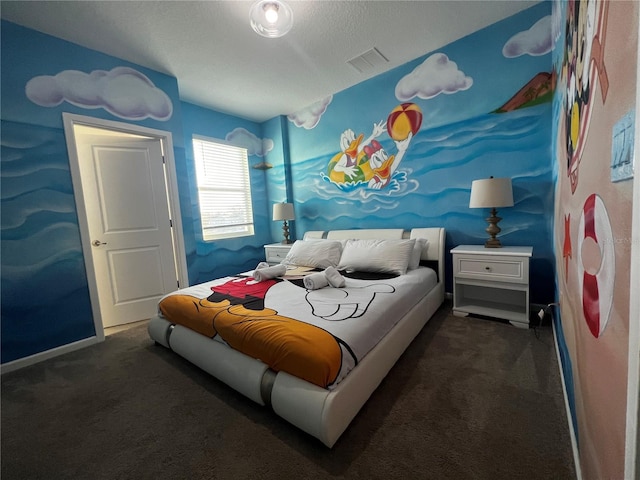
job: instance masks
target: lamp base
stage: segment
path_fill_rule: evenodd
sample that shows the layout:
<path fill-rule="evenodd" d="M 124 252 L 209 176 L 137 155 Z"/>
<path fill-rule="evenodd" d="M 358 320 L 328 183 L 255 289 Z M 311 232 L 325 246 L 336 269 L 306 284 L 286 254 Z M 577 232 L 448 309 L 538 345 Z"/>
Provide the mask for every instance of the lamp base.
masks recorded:
<path fill-rule="evenodd" d="M 497 239 L 487 239 L 484 246 L 486 247 L 484 248 L 502 248 L 502 246 L 501 242 Z"/>
<path fill-rule="evenodd" d="M 283 234 L 284 238 L 281 242 L 281 244 L 290 244 L 292 243 L 290 239 L 289 238 L 289 228 L 286 220 L 284 220 L 283 223 Z"/>
<path fill-rule="evenodd" d="M 491 216 L 485 219 L 489 225 L 486 229 L 486 231 L 491 237 L 485 241 L 485 248 L 501 248 L 502 246 L 501 241 L 495 237 L 501 230 L 497 225 L 502 218 L 497 216 L 497 210 L 493 207 L 491 211 Z"/>

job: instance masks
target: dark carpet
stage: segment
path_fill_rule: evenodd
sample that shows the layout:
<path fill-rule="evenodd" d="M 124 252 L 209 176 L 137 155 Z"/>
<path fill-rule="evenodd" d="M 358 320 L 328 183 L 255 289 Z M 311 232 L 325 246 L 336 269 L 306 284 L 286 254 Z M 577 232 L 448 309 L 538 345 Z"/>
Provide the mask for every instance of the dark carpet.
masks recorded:
<path fill-rule="evenodd" d="M 1 397 L 1 479 L 313 479 L 336 478 L 365 479 L 576 479 L 571 445 L 551 327 L 523 330 L 492 320 L 450 316 L 450 304 L 445 304 L 424 328 L 331 450 L 281 419 L 268 409 L 257 405 L 163 347 L 157 346 L 149 339 L 143 324 L 109 337 L 102 343 L 3 375 Z"/>

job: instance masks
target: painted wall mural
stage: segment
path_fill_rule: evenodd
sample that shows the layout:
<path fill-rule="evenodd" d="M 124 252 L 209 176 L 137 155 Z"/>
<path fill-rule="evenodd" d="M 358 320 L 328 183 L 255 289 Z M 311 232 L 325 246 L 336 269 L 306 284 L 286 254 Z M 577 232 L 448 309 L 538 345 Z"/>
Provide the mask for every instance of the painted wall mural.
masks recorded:
<path fill-rule="evenodd" d="M 268 196 L 265 174 L 273 172 L 272 163 L 267 160 L 277 149 L 273 139 L 263 135 L 261 125 L 253 122 L 217 112 L 181 101 L 181 109 L 183 117 L 184 134 L 189 143 L 185 149 L 186 161 L 188 168 L 184 178 L 185 186 L 181 194 L 187 194 L 190 202 L 189 222 L 192 227 L 193 249 L 187 252 L 187 260 L 190 284 L 200 283 L 220 276 L 231 275 L 254 268 L 264 257 L 263 245 L 271 242 L 270 228 L 272 223 L 270 219 L 271 211 L 267 200 Z M 202 237 L 195 168 L 191 139 L 195 134 L 215 139 L 222 139 L 233 144 L 247 148 L 251 168 L 249 173 L 251 185 L 255 232 L 255 236 L 205 242 Z"/>
<path fill-rule="evenodd" d="M 398 99 L 402 101 L 409 101 L 416 97 L 427 100 L 432 98 L 442 93 L 446 94 L 450 94 L 469 89 L 473 84 L 473 79 L 459 70 L 457 64 L 449 59 L 444 53 L 437 53 L 430 56 L 410 73 L 402 78 L 395 87 L 395 94 Z"/>
<path fill-rule="evenodd" d="M 635 104 L 639 5 L 635 2 L 615 2 L 595 0 L 563 0 L 553 3 L 553 23 L 559 30 L 553 55 L 554 72 L 558 85 L 553 100 L 553 129 L 552 144 L 557 167 L 556 181 L 554 243 L 557 254 L 556 263 L 559 307 L 556 321 L 558 343 L 573 425 L 576 436 L 582 477 L 586 479 L 625 478 L 625 447 L 629 342 L 629 322 L 632 194 L 633 185 L 629 177 L 611 178 L 616 152 L 614 139 L 620 124 L 628 120 L 629 107 Z"/>
<path fill-rule="evenodd" d="M 41 107 L 56 107 L 65 102 L 86 109 L 102 108 L 120 118 L 128 120 L 142 120 L 148 118 L 163 120 L 171 118 L 173 111 L 172 102 L 165 92 L 157 88 L 147 76 L 132 68 L 126 67 L 117 67 L 108 71 L 95 70 L 88 74 L 77 70 L 66 70 L 54 75 L 39 75 L 29 80 L 24 88 L 28 99 Z"/>
<path fill-rule="evenodd" d="M 556 323 L 560 355 L 584 479 L 623 478 L 629 317 L 632 184 L 627 177 L 611 180 L 612 137 L 620 132 L 619 124 L 635 106 L 639 3 L 561 0 L 539 4 L 396 69 L 329 96 L 294 114 L 258 124 L 180 102 L 176 79 L 2 20 L 2 56 L 0 190 L 1 222 L 2 364 L 87 338 L 94 329 L 61 116 L 62 110 L 112 120 L 114 116 L 172 132 L 190 282 L 195 282 L 252 268 L 263 255 L 262 245 L 280 238 L 280 224 L 270 221 L 270 203 L 290 199 L 296 204 L 295 236 L 311 230 L 442 225 L 447 228 L 447 246 L 484 241 L 484 216 L 468 208 L 471 181 L 498 172 L 513 179 L 515 207 L 501 210 L 502 243 L 535 247 L 531 266 L 532 302 L 559 301 Z M 253 239 L 207 243 L 200 241 L 193 160 L 189 144 L 192 133 L 222 138 L 233 132 L 255 151 L 252 161 L 274 165 L 269 170 L 251 169 L 257 235 Z M 329 162 L 342 151 L 341 138 L 347 129 L 349 144 L 363 135 L 358 155 L 397 157 L 402 136 L 389 132 L 389 114 L 404 103 L 416 105 L 403 127 L 409 139 L 400 163 L 384 188 L 376 189 L 363 182 L 351 189 L 327 180 Z M 418 81 L 426 64 L 442 65 L 442 77 Z M 447 262 L 447 291 L 451 291 L 451 262 Z M 364 146 L 377 124 L 382 132 Z M 96 87 L 107 88 L 107 96 L 96 95 Z M 90 95 L 78 95 L 78 86 L 86 87 Z M 139 100 L 150 91 L 152 102 Z M 135 109 L 121 103 L 132 99 Z"/>
<path fill-rule="evenodd" d="M 317 125 L 333 98 L 333 95 L 330 95 L 320 100 L 297 112 L 288 115 L 288 119 L 298 127 L 301 127 L 307 129 L 312 129 Z"/>
<path fill-rule="evenodd" d="M 407 181 L 406 172 L 399 171 L 397 177 L 395 174 L 410 144 L 412 137 L 418 133 L 422 124 L 422 111 L 418 105 L 409 101 L 416 97 L 427 100 L 442 93 L 450 95 L 456 92 L 469 89 L 473 84 L 473 79 L 459 70 L 456 63 L 452 61 L 444 53 L 436 53 L 428 57 L 410 73 L 404 76 L 395 86 L 395 94 L 397 99 L 405 102 L 393 108 L 386 120 L 374 124 L 371 134 L 364 140 L 364 132 L 357 136 L 351 128 L 344 130 L 340 137 L 340 151 L 330 159 L 326 172 L 321 174 L 323 179 L 334 184 L 343 191 L 348 191 L 366 186 L 371 189 L 378 190 L 389 187 L 389 191 L 397 192 L 402 190 L 400 183 Z M 290 116 L 295 125 L 310 129 L 317 124 L 331 101 L 326 99 Z M 390 152 L 376 139 L 386 131 L 395 144 Z"/>
<path fill-rule="evenodd" d="M 609 218 L 605 205 L 601 197 L 596 194 L 592 194 L 585 200 L 579 221 L 577 245 L 577 251 L 581 252 L 581 261 L 577 263 L 578 291 L 581 297 L 584 317 L 592 335 L 597 338 L 602 334 L 607 324 L 612 303 L 615 274 L 615 256 L 613 235 Z"/>
<path fill-rule="evenodd" d="M 274 147 L 274 141 L 269 138 L 260 138 L 244 128 L 238 127 L 225 135 L 224 139 L 234 145 L 246 148 L 249 156 L 254 155 L 261 158 L 265 157 Z M 252 165 L 252 168 L 261 169 L 265 169 L 272 168 L 272 165 L 264 161 L 260 161 L 259 163 Z"/>
<path fill-rule="evenodd" d="M 88 287 L 81 247 L 79 230 L 64 136 L 61 132 L 45 127 L 12 123 L 2 121 L 1 168 L 0 185 L 2 259 L 1 278 L 2 307 L 2 363 L 24 356 L 92 336 L 94 331 Z"/>
<path fill-rule="evenodd" d="M 592 90 L 596 88 L 599 80 L 603 103 L 606 99 L 609 83 L 603 57 L 605 43 L 608 2 L 596 2 L 596 0 L 570 2 L 567 14 L 565 43 L 564 48 L 565 54 L 561 72 L 560 80 L 567 90 L 563 118 L 564 135 L 566 144 L 567 172 L 571 182 L 572 194 L 577 189 L 580 159 L 586 142 L 591 116 Z"/>
<path fill-rule="evenodd" d="M 326 175 L 321 174 L 324 179 L 333 183 L 343 190 L 356 188 L 362 185 L 378 190 L 387 187 L 390 183 L 410 143 L 412 137 L 419 130 L 422 120 L 422 113 L 419 107 L 412 103 L 404 103 L 393 109 L 385 122 L 375 123 L 371 134 L 365 141 L 363 132 L 356 137 L 352 129 L 345 130 L 340 137 L 340 151 L 329 162 Z M 394 153 L 389 154 L 376 139 L 385 131 L 395 143 Z M 396 179 L 396 187 L 391 190 L 399 190 Z"/>
<path fill-rule="evenodd" d="M 515 207 L 503 210 L 502 239 L 504 245 L 530 245 L 534 246 L 532 298 L 534 302 L 549 303 L 554 297 L 552 235 L 552 220 L 544 216 L 553 206 L 552 166 L 549 145 L 552 94 L 555 85 L 551 65 L 551 20 L 549 3 L 543 3 L 397 68 L 333 95 L 330 102 L 321 102 L 304 111 L 289 116 L 289 141 L 294 204 L 296 209 L 296 234 L 298 238 L 306 231 L 342 228 L 408 228 L 412 226 L 445 225 L 448 245 L 484 243 L 486 233 L 483 213 L 469 208 L 471 181 L 492 175 L 510 177 L 514 186 Z M 314 118 L 308 122 L 292 120 Z"/>
<path fill-rule="evenodd" d="M 174 155 L 179 178 L 185 166 L 180 120 L 173 115 L 178 101 L 177 81 L 157 72 L 125 65 L 123 61 L 7 22 L 2 21 L 2 54 L 0 207 L 2 211 L 0 237 L 2 242 L 0 280 L 2 298 L 1 315 L 1 362 L 5 363 L 89 338 L 95 334 L 94 324 L 66 143 L 62 122 L 62 111 L 112 120 L 116 117 L 148 127 L 171 131 L 174 142 Z M 187 244 L 191 244 L 190 224 L 184 238 Z M 181 197 L 181 212 L 190 203 Z"/>
<path fill-rule="evenodd" d="M 604 51 L 609 2 L 586 1 L 569 2 L 566 14 L 566 18 L 563 61 L 560 67 L 559 83 L 564 86 L 563 107 L 561 111 L 561 130 L 565 148 L 561 153 L 565 157 L 566 173 L 570 181 L 571 193 L 575 195 L 579 182 L 579 168 L 583 152 L 588 138 L 593 106 L 595 102 L 593 92 L 599 86 L 602 105 L 606 103 L 609 84 L 604 58 Z M 580 214 L 577 240 L 571 238 L 570 213 L 566 213 L 562 255 L 565 259 L 565 276 L 568 275 L 569 260 L 573 252 L 572 242 L 577 241 L 579 289 L 585 321 L 594 337 L 599 338 L 608 322 L 613 295 L 613 284 L 615 276 L 615 257 L 613 237 L 605 200 L 593 192 L 587 199 Z"/>

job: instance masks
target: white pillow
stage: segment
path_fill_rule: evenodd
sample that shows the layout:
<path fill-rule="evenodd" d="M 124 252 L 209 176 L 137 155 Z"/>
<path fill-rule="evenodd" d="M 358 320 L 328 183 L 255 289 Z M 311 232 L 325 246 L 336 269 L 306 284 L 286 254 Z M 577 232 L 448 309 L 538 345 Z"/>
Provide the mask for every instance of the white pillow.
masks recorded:
<path fill-rule="evenodd" d="M 415 245 L 408 266 L 409 270 L 418 268 L 419 267 L 422 254 L 423 250 L 427 248 L 428 244 L 428 240 L 423 238 L 416 238 Z"/>
<path fill-rule="evenodd" d="M 342 245 L 340 241 L 318 240 L 297 240 L 292 246 L 286 257 L 282 262 L 284 264 L 322 268 L 326 268 L 330 266 L 336 267 L 340 260 L 342 249 Z"/>
<path fill-rule="evenodd" d="M 348 240 L 344 247 L 338 268 L 340 270 L 394 273 L 400 275 L 405 274 L 416 242 L 415 239 L 397 240 L 386 240 L 361 239 L 357 240 Z"/>

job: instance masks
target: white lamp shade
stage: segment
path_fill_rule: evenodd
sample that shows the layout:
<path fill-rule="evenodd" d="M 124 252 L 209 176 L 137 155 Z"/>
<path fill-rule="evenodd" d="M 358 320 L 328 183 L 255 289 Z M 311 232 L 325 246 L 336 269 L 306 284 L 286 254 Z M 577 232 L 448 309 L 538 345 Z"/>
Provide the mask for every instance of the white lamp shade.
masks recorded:
<path fill-rule="evenodd" d="M 293 22 L 293 12 L 289 6 L 279 0 L 258 0 L 252 7 L 250 11 L 250 23 L 255 32 L 262 36 L 269 38 L 277 38 L 283 36 L 292 28 Z"/>
<path fill-rule="evenodd" d="M 469 208 L 479 208 L 510 207 L 514 205 L 511 178 L 490 178 L 488 179 L 473 180 L 471 188 L 471 192 Z"/>
<path fill-rule="evenodd" d="M 278 203 L 273 205 L 273 221 L 294 220 L 295 218 L 293 204 L 291 203 Z"/>

